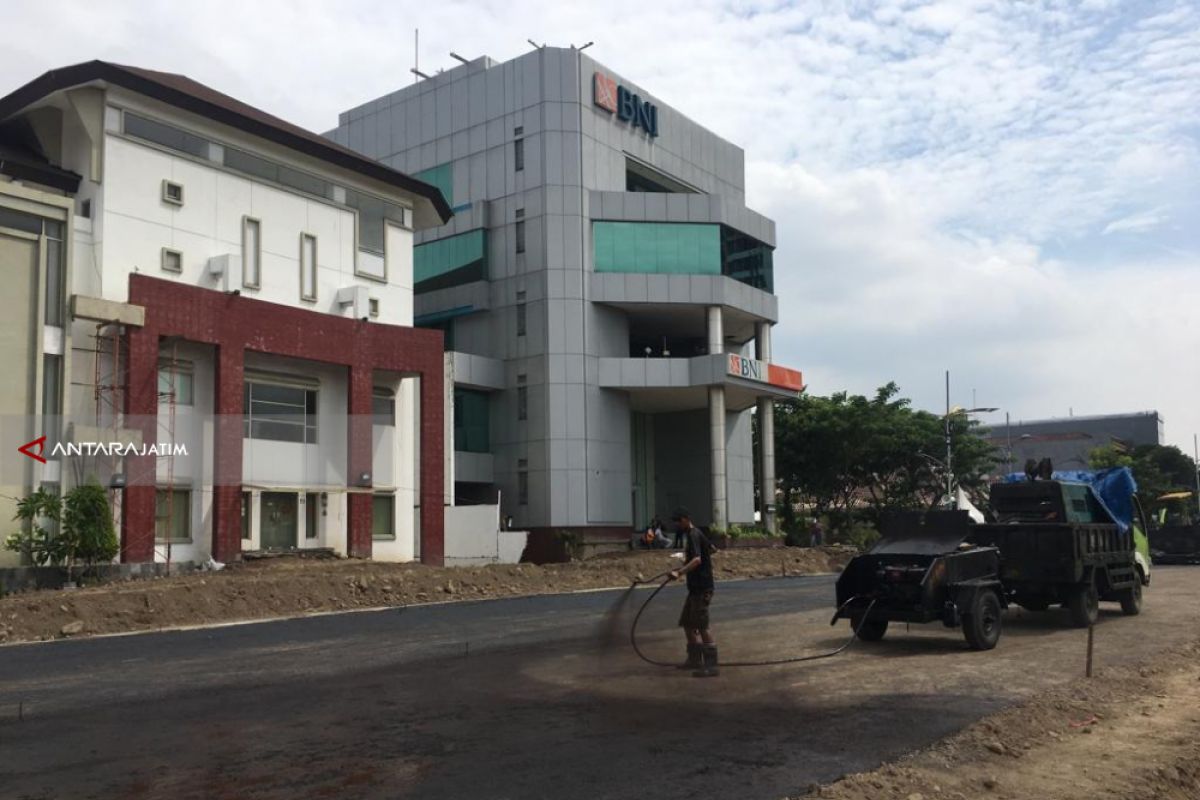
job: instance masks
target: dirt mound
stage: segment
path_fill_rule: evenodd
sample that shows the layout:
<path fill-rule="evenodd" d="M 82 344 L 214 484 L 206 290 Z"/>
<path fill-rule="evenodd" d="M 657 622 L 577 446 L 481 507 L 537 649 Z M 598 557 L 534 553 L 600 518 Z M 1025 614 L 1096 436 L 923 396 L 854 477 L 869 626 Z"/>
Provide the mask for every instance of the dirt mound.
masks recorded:
<path fill-rule="evenodd" d="M 1142 800 L 1196 800 L 1200 791 L 1200 641 L 1137 667 L 1113 668 L 1041 694 L 1026 703 L 988 717 L 932 747 L 870 772 L 848 776 L 836 783 L 811 789 L 807 797 L 859 800 L 895 798 L 922 800 L 992 797 L 1002 800 L 1037 798 L 1041 800 Z"/>
<path fill-rule="evenodd" d="M 634 578 L 645 579 L 678 565 L 668 551 L 623 553 L 567 564 L 435 568 L 417 564 L 392 564 L 355 560 L 267 559 L 230 564 L 225 570 L 64 591 L 31 592 L 0 598 L 0 643 L 290 616 L 352 609 L 551 593 L 628 586 Z M 719 552 L 714 564 L 717 580 L 821 573 L 839 570 L 854 552 L 840 547 L 815 548 L 773 548 L 735 548 Z"/>

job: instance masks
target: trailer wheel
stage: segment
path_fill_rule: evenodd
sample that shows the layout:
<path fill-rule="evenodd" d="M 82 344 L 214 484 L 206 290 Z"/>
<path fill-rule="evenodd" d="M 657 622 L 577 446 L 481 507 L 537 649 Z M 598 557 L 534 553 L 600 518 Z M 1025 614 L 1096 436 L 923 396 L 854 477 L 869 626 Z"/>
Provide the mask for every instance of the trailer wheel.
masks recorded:
<path fill-rule="evenodd" d="M 863 641 L 872 642 L 880 641 L 884 636 L 888 628 L 888 619 L 853 617 L 851 619 L 851 626 L 859 639 Z"/>
<path fill-rule="evenodd" d="M 985 589 L 976 594 L 971 605 L 969 613 L 964 613 L 962 619 L 964 635 L 969 646 L 975 650 L 989 650 L 995 647 L 1001 635 L 1001 623 L 1002 607 L 998 597 L 993 590 Z"/>
<path fill-rule="evenodd" d="M 1135 575 L 1135 583 L 1129 588 L 1119 592 L 1119 598 L 1122 610 L 1125 615 L 1132 616 L 1140 614 L 1143 597 L 1143 588 L 1141 580 L 1141 574 L 1138 570 Z"/>
<path fill-rule="evenodd" d="M 1091 626 L 1097 621 L 1099 613 L 1099 598 L 1094 576 L 1087 583 L 1072 590 L 1068 604 L 1073 625 L 1079 628 L 1085 628 Z"/>

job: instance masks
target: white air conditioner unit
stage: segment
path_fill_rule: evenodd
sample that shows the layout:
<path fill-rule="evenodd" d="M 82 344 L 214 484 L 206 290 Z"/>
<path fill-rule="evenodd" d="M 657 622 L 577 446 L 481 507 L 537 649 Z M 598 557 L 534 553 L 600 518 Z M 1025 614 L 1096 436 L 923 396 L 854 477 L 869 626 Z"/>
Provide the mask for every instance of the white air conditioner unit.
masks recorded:
<path fill-rule="evenodd" d="M 352 306 L 352 318 L 358 319 L 369 318 L 370 312 L 369 290 L 364 286 L 349 286 L 340 288 L 337 293 L 337 301 L 340 306 Z"/>
<path fill-rule="evenodd" d="M 211 257 L 207 260 L 207 273 L 209 277 L 216 281 L 218 290 L 229 291 L 231 287 L 240 289 L 242 272 L 242 262 L 240 254 L 228 253 Z"/>

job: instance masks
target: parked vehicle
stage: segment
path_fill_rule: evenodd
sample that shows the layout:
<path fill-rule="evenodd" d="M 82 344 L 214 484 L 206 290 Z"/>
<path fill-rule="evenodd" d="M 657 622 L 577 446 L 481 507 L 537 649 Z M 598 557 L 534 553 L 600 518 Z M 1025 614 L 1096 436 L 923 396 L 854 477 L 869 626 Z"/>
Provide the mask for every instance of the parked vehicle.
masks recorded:
<path fill-rule="evenodd" d="M 947 627 L 961 627 L 970 648 L 980 650 L 994 649 L 1001 635 L 1001 618 L 1006 602 L 1000 579 L 1000 562 L 997 548 L 963 543 L 971 524 L 966 510 L 923 513 L 905 513 L 886 516 L 881 525 L 881 540 L 866 553 L 853 559 L 843 571 L 836 584 L 838 608 L 830 624 L 847 617 L 860 640 L 877 641 L 884 637 L 890 622 L 921 623 L 940 621 Z"/>
<path fill-rule="evenodd" d="M 1158 510 L 1152 520 L 1149 535 L 1150 550 L 1155 563 L 1200 563 L 1200 513 L 1197 509 L 1195 492 L 1181 491 L 1160 496 L 1156 503 Z"/>
<path fill-rule="evenodd" d="M 1149 584 L 1151 570 L 1145 518 L 1136 495 L 1136 483 L 1127 467 L 1095 472 L 1054 473 L 1049 481 L 1014 476 L 991 487 L 991 508 L 997 522 L 973 526 L 966 539 L 977 546 L 997 548 L 1000 555 L 1000 577 L 1007 600 L 1035 612 L 1059 603 L 1070 609 L 1073 624 L 1084 628 L 1097 621 L 1100 601 L 1118 601 L 1125 615 L 1137 615 L 1142 607 L 1143 587 Z"/>

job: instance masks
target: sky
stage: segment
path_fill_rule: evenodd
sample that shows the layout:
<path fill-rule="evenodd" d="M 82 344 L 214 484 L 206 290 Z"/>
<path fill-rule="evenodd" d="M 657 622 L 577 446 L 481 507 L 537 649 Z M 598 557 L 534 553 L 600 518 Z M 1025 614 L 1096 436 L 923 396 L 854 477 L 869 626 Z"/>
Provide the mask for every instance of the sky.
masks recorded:
<path fill-rule="evenodd" d="M 1178 0 L 963 0 L 959 2 L 783 2 L 683 0 L 536 3 L 524 0 L 279 2 L 1 2 L 7 31 L 0 57 L 0 95 L 54 67 L 96 58 L 182 73 L 317 132 L 335 127 L 339 112 L 412 82 L 414 28 L 420 28 L 420 65 L 427 72 L 456 65 L 449 52 L 506 60 L 529 50 L 527 39 L 558 46 L 594 42 L 588 54 L 746 151 L 747 205 L 777 220 L 775 280 L 783 314 L 773 338 L 775 360 L 802 369 L 811 393 L 866 392 L 894 380 L 917 407 L 939 410 L 944 404 L 944 372 L 950 370 L 954 405 L 998 407 L 984 422 L 1151 410 L 1163 414 L 1167 441 L 1191 452 L 1200 410 L 1200 2 Z"/>

